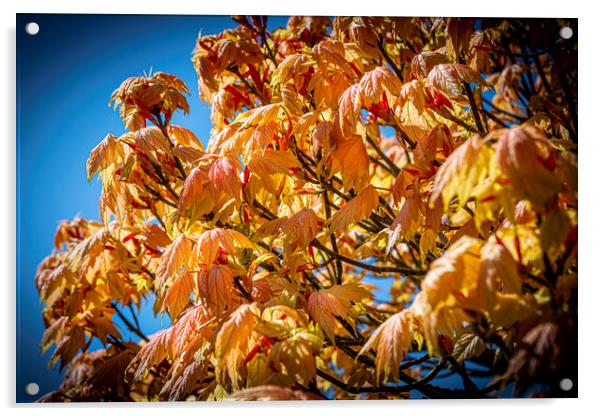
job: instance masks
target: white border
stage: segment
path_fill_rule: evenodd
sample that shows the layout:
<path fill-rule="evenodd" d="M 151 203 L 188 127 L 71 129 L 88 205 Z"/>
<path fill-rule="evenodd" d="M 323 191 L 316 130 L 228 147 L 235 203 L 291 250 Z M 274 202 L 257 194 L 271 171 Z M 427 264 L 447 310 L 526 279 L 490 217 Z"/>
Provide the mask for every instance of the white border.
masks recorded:
<path fill-rule="evenodd" d="M 386 413 L 412 412 L 437 415 L 468 414 L 506 415 L 514 413 L 536 412 L 547 415 L 589 414 L 601 412 L 596 405 L 602 395 L 598 388 L 602 375 L 599 356 L 602 346 L 599 321 L 602 274 L 596 257 L 601 241 L 602 188 L 599 183 L 602 148 L 602 138 L 597 127 L 602 109 L 600 89 L 601 69 L 600 37 L 601 17 L 593 7 L 577 1 L 533 1 L 519 0 L 489 1 L 432 0 L 428 1 L 320 0 L 275 1 L 265 0 L 188 1 L 184 0 L 154 1 L 113 0 L 76 2 L 64 0 L 4 2 L 0 7 L 3 36 L 0 70 L 3 96 L 1 102 L 0 123 L 5 133 L 0 141 L 0 178 L 2 185 L 0 228 L 0 260 L 4 273 L 0 274 L 2 331 L 0 371 L 0 402 L 10 415 L 19 410 L 44 414 L 79 415 L 83 412 L 90 415 L 129 414 L 135 409 L 147 415 L 163 415 L 167 409 L 176 408 L 178 413 L 193 414 L 208 413 L 257 415 L 261 414 L 302 415 L 318 412 L 331 413 L 343 411 L 347 414 L 368 414 L 375 407 Z M 131 406 L 105 404 L 34 406 L 15 405 L 15 174 L 15 17 L 16 13 L 108 13 L 131 14 L 194 14 L 357 15 L 399 15 L 551 17 L 579 17 L 579 101 L 580 113 L 579 122 L 581 147 L 579 169 L 579 182 L 581 190 L 580 232 L 580 329 L 579 400 L 424 401 L 382 402 L 293 403 L 265 404 L 256 403 L 234 404 L 162 404 Z"/>

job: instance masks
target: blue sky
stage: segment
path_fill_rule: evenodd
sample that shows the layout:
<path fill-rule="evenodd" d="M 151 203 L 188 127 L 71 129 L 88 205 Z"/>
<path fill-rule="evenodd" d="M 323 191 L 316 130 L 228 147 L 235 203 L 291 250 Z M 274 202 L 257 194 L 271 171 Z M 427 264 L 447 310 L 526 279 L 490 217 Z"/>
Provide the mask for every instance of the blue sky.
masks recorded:
<path fill-rule="evenodd" d="M 109 132 L 118 135 L 124 132 L 124 127 L 117 113 L 107 106 L 110 95 L 126 77 L 144 74 L 151 69 L 175 74 L 185 81 L 191 91 L 189 117 L 177 115 L 172 122 L 189 127 L 205 143 L 210 130 L 209 109 L 200 103 L 197 92 L 197 80 L 190 56 L 200 30 L 204 34 L 216 33 L 236 25 L 228 16 L 182 16 L 17 14 L 17 21 L 17 245 L 17 401 L 31 401 L 56 388 L 62 378 L 57 369 L 48 369 L 48 354 L 43 357 L 38 344 L 44 330 L 41 318 L 41 306 L 34 284 L 36 266 L 52 249 L 52 240 L 58 221 L 79 215 L 91 219 L 98 219 L 98 201 L 100 186 L 95 179 L 89 184 L 86 179 L 85 164 L 90 150 Z M 153 332 L 160 328 L 161 320 L 147 313 L 141 323 L 145 332 Z M 23 387 L 31 381 L 40 385 L 40 393 L 33 397 L 26 395 Z M 31 21 L 39 23 L 40 31 L 36 36 L 26 35 L 24 25 Z M 286 25 L 287 18 L 274 16 L 270 21 L 270 27 Z"/>

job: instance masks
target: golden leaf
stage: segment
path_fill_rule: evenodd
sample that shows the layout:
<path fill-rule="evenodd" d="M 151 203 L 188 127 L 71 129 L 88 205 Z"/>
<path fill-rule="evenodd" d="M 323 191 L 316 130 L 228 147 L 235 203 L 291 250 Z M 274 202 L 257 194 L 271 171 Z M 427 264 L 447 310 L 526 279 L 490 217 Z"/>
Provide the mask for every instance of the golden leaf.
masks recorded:
<path fill-rule="evenodd" d="M 208 179 L 215 197 L 213 198 L 218 199 L 221 194 L 224 194 L 231 198 L 240 199 L 240 193 L 242 186 L 239 175 L 240 163 L 232 157 L 228 156 L 216 158 L 211 164 L 208 174 Z"/>
<path fill-rule="evenodd" d="M 215 207 L 215 202 L 209 188 L 207 173 L 195 166 L 188 175 L 181 191 L 177 206 L 179 216 L 190 218 L 191 223 L 199 219 L 204 215 L 212 212 Z"/>
<path fill-rule="evenodd" d="M 380 102 L 383 92 L 387 92 L 391 97 L 399 94 L 401 88 L 401 84 L 398 78 L 388 69 L 384 67 L 378 67 L 370 71 L 365 73 L 358 84 L 362 95 L 362 100 L 364 100 L 368 103 L 375 103 Z"/>
<path fill-rule="evenodd" d="M 256 304 L 243 304 L 234 311 L 218 333 L 215 344 L 215 355 L 217 359 L 217 364 L 216 368 L 218 380 L 224 383 L 227 376 L 234 386 L 240 386 L 241 378 L 238 368 L 243 362 L 248 352 L 250 338 L 259 316 L 259 311 Z"/>
<path fill-rule="evenodd" d="M 466 65 L 460 64 L 438 64 L 431 69 L 428 75 L 427 82 L 438 89 L 453 97 L 463 95 L 464 91 L 462 83 L 471 83 L 484 84 L 485 82 L 478 73 Z"/>
<path fill-rule="evenodd" d="M 234 254 L 238 248 L 255 248 L 254 244 L 243 234 L 235 230 L 219 228 L 215 228 L 205 232 L 197 239 L 195 254 L 195 261 L 203 265 L 209 266 L 213 264 L 218 255 L 221 247 L 227 254 Z"/>
<path fill-rule="evenodd" d="M 193 249 L 193 243 L 185 234 L 181 234 L 164 252 L 161 257 L 159 265 L 156 272 L 156 278 L 155 283 L 156 287 L 162 289 L 169 280 L 186 269 Z"/>
<path fill-rule="evenodd" d="M 417 327 L 412 309 L 406 309 L 391 316 L 375 330 L 359 352 L 358 355 L 366 354 L 373 348 L 376 352 L 376 363 L 377 383 L 380 384 L 384 382 L 391 381 L 395 382 L 399 380 L 399 368 L 402 361 L 407 353 L 411 348 L 414 339 L 413 332 L 417 331 Z"/>
<path fill-rule="evenodd" d="M 358 302 L 370 296 L 370 292 L 365 289 L 356 283 L 349 283 L 341 285 L 335 285 L 327 289 L 322 289 L 311 294 L 307 303 L 307 309 L 311 316 L 318 324 L 327 336 L 334 342 L 334 332 L 336 324 L 336 317 L 341 318 L 346 320 L 350 320 L 351 308 L 352 302 Z"/>
<path fill-rule="evenodd" d="M 504 130 L 496 146 L 496 158 L 502 174 L 510 180 L 512 187 L 512 191 L 518 194 L 520 199 L 524 198 L 529 200 L 538 207 L 542 207 L 551 201 L 560 189 L 560 180 L 551 168 L 546 165 L 547 161 L 553 160 L 553 151 L 545 135 L 538 128 L 531 126 L 523 126 Z"/>
<path fill-rule="evenodd" d="M 109 165 L 117 166 L 122 163 L 125 156 L 125 153 L 122 145 L 114 135 L 108 134 L 91 152 L 88 160 L 86 166 L 88 178 L 89 182 L 93 176 L 100 171 L 106 169 Z"/>
<path fill-rule="evenodd" d="M 337 142 L 331 155 L 331 172 L 334 173 L 340 172 L 343 181 L 343 185 L 346 190 L 354 189 L 359 192 L 369 180 L 369 166 L 370 162 L 363 139 L 359 136 L 355 135 L 347 139 Z"/>
<path fill-rule="evenodd" d="M 232 302 L 233 275 L 231 269 L 226 265 L 213 265 L 206 271 L 202 270 L 199 274 L 198 283 L 200 295 L 212 307 L 213 311 L 218 318 L 222 315 L 225 310 L 229 308 Z"/>
<path fill-rule="evenodd" d="M 489 170 L 490 150 L 483 143 L 481 137 L 474 135 L 457 148 L 452 153 L 438 170 L 434 178 L 433 191 L 430 200 L 430 205 L 433 206 L 434 202 L 441 196 L 443 200 L 444 209 L 447 209 L 451 200 L 454 196 L 458 196 L 458 205 L 463 206 L 471 196 L 474 188 L 487 176 Z"/>
<path fill-rule="evenodd" d="M 180 313 L 190 302 L 190 294 L 194 288 L 194 283 L 193 274 L 190 272 L 185 272 L 176 278 L 166 291 L 165 297 L 162 305 L 161 312 L 168 310 L 171 318 L 173 319 L 177 318 Z"/>
<path fill-rule="evenodd" d="M 378 193 L 372 185 L 369 185 L 355 197 L 349 201 L 330 218 L 329 225 L 329 232 L 339 232 L 344 230 L 351 225 L 356 223 L 361 220 L 366 218 L 378 207 Z"/>

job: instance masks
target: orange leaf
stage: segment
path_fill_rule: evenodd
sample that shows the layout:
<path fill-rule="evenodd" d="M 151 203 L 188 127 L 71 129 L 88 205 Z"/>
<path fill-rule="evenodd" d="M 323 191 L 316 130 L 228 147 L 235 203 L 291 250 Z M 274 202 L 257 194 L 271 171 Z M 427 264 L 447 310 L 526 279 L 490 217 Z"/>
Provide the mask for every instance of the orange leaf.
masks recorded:
<path fill-rule="evenodd" d="M 117 166 L 122 162 L 125 156 L 124 150 L 122 145 L 114 135 L 108 134 L 91 152 L 86 165 L 88 178 L 88 182 L 98 172 L 105 169 L 111 165 Z"/>
<path fill-rule="evenodd" d="M 360 191 L 369 180 L 369 164 L 370 162 L 363 139 L 359 136 L 355 135 L 345 140 L 338 141 L 331 156 L 332 173 L 341 172 L 343 183 L 346 190 L 354 189 Z"/>
<path fill-rule="evenodd" d="M 417 326 L 415 322 L 415 318 L 411 309 L 406 309 L 391 316 L 375 330 L 359 352 L 358 355 L 367 354 L 373 347 L 376 352 L 376 361 L 377 383 L 379 384 L 387 381 L 391 381 L 395 382 L 399 380 L 399 368 L 401 363 L 405 356 L 412 346 L 413 336 L 413 332 L 417 330 Z"/>
<path fill-rule="evenodd" d="M 249 351 L 250 338 L 260 313 L 256 304 L 244 304 L 240 306 L 232 313 L 230 317 L 223 325 L 217 336 L 215 343 L 215 355 L 217 359 L 216 371 L 219 380 L 225 380 L 228 376 L 234 386 L 238 386 L 241 380 L 241 376 L 238 368 L 243 362 Z"/>
<path fill-rule="evenodd" d="M 307 309 L 311 316 L 319 325 L 326 335 L 334 342 L 334 332 L 336 325 L 336 318 L 338 317 L 346 320 L 350 319 L 351 310 L 350 309 L 352 302 L 359 302 L 363 299 L 370 297 L 370 292 L 365 289 L 356 283 L 349 283 L 342 285 L 335 285 L 327 289 L 322 289 L 311 294 L 307 303 Z"/>
<path fill-rule="evenodd" d="M 478 73 L 466 65 L 460 64 L 440 64 L 433 67 L 429 72 L 427 81 L 431 85 L 451 96 L 461 96 L 464 92 L 462 82 L 484 84 L 485 82 Z"/>
<path fill-rule="evenodd" d="M 157 269 L 155 282 L 157 288 L 163 289 L 168 280 L 185 269 L 188 264 L 193 248 L 193 243 L 185 234 L 181 234 L 164 252 L 161 257 L 159 265 Z"/>
<path fill-rule="evenodd" d="M 372 185 L 370 185 L 348 202 L 331 217 L 329 227 L 329 232 L 338 232 L 343 231 L 348 227 L 369 216 L 378 206 L 378 193 Z"/>
<path fill-rule="evenodd" d="M 229 254 L 234 254 L 236 249 L 245 248 L 255 248 L 254 244 L 243 234 L 235 230 L 219 228 L 215 228 L 205 232 L 199 237 L 196 245 L 195 256 L 195 261 L 201 264 L 209 266 L 213 264 L 219 253 L 220 247 Z"/>

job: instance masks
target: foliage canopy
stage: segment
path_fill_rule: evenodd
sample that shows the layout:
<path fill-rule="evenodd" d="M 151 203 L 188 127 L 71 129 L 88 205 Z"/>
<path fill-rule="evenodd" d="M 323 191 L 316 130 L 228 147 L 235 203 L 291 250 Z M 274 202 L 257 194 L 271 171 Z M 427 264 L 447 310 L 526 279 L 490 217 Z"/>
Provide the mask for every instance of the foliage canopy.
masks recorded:
<path fill-rule="evenodd" d="M 431 398 L 492 397 L 512 385 L 517 396 L 527 391 L 559 396 L 558 381 L 569 376 L 576 382 L 577 266 L 577 111 L 576 40 L 558 40 L 559 27 L 576 23 L 556 20 L 435 18 L 291 17 L 286 28 L 267 31 L 267 18 L 235 16 L 238 28 L 198 38 L 193 56 L 200 98 L 211 106 L 212 133 L 205 147 L 190 129 L 170 123 L 175 111 L 188 112 L 187 86 L 175 76 L 160 72 L 126 79 L 111 97 L 128 131 L 119 136 L 107 135 L 92 151 L 86 165 L 88 177 L 101 179 L 100 222 L 79 218 L 61 223 L 55 235 L 55 251 L 40 264 L 35 281 L 45 306 L 43 317 L 47 328 L 41 343 L 43 350 L 55 346 L 51 361 L 68 368 L 63 385 L 43 400 L 172 400 L 364 398 L 405 398 L 412 392 Z M 142 334 L 136 315 L 144 298 L 153 300 L 155 313 L 169 315 L 169 327 L 154 334 Z M 460 379 L 456 388 L 442 387 L 436 381 L 447 374 Z M 91 340 L 99 339 L 106 348 L 89 352 Z M 375 296 L 378 286 L 389 288 L 388 296 Z"/>

